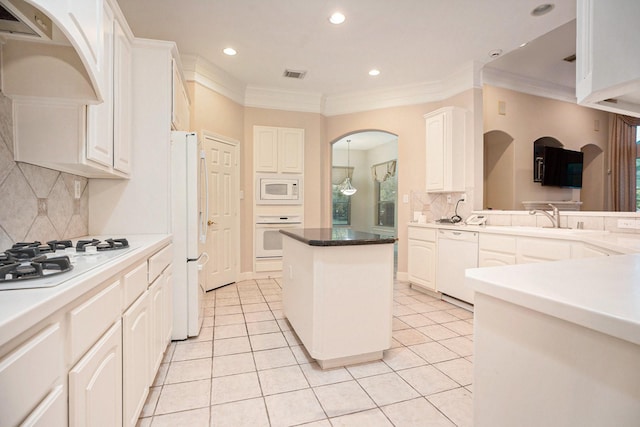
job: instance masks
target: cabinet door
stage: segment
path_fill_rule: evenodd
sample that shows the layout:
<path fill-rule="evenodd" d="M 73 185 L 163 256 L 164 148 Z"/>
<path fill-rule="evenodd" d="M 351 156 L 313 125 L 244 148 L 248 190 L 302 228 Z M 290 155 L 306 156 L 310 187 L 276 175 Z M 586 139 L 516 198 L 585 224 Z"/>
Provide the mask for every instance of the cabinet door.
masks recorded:
<path fill-rule="evenodd" d="M 69 373 L 69 426 L 85 427 L 106 425 L 113 426 L 122 426 L 122 332 L 121 323 L 119 319 L 72 369 Z"/>
<path fill-rule="evenodd" d="M 512 265 L 516 264 L 516 258 L 515 254 L 509 254 L 484 250 L 480 250 L 478 254 L 478 266 L 481 267 L 502 266 L 507 265 Z"/>
<path fill-rule="evenodd" d="M 63 365 L 63 333 L 59 323 L 55 323 L 28 340 L 0 360 L 0 426 L 12 426 L 17 425 L 29 415 L 51 392 L 58 385 L 64 381 L 64 377 L 62 373 Z"/>
<path fill-rule="evenodd" d="M 149 288 L 151 322 L 150 335 L 150 358 L 148 366 L 149 370 L 149 378 L 154 378 L 157 370 L 161 362 L 163 354 L 164 324 L 163 320 L 164 308 L 164 277 L 160 276 L 156 280 Z"/>
<path fill-rule="evenodd" d="M 436 291 L 435 274 L 435 243 L 409 239 L 408 242 L 408 276 L 411 283 L 421 286 L 432 291 Z"/>
<path fill-rule="evenodd" d="M 426 185 L 427 191 L 435 191 L 444 189 L 444 181 L 445 167 L 444 163 L 445 157 L 445 133 L 444 129 L 445 123 L 445 118 L 444 114 L 438 114 L 426 119 Z"/>
<path fill-rule="evenodd" d="M 304 157 L 304 129 L 282 128 L 284 129 L 279 129 L 278 136 L 278 151 L 277 155 L 278 161 L 278 171 L 284 173 L 303 173 Z"/>
<path fill-rule="evenodd" d="M 188 131 L 190 126 L 190 117 L 188 96 L 176 61 L 172 59 L 172 94 L 173 98 L 172 117 L 172 125 L 174 130 Z"/>
<path fill-rule="evenodd" d="M 100 62 L 104 67 L 101 74 L 104 102 L 96 105 L 88 105 L 87 110 L 87 135 L 86 158 L 110 169 L 113 165 L 113 39 L 114 17 L 109 5 L 105 1 L 102 16 L 104 33 L 102 38 L 103 48 L 100 52 L 102 58 Z"/>
<path fill-rule="evenodd" d="M 278 172 L 278 129 L 274 127 L 254 126 L 254 145 L 255 167 L 256 172 Z"/>
<path fill-rule="evenodd" d="M 162 349 L 163 353 L 171 340 L 172 329 L 173 325 L 173 282 L 172 267 L 170 264 L 166 269 L 163 275 L 165 283 L 164 286 L 164 315 L 163 319 L 164 325 L 163 332 L 164 330 L 164 344 Z"/>
<path fill-rule="evenodd" d="M 113 165 L 115 169 L 127 174 L 131 173 L 131 151 L 132 129 L 131 113 L 132 95 L 132 52 L 130 43 L 120 23 L 115 20 L 114 27 L 114 120 L 113 127 L 114 131 L 113 142 Z"/>
<path fill-rule="evenodd" d="M 150 382 L 149 378 L 150 350 L 150 338 L 151 318 L 149 304 L 148 292 L 146 292 L 123 314 L 123 426 L 135 426 L 146 399 Z"/>

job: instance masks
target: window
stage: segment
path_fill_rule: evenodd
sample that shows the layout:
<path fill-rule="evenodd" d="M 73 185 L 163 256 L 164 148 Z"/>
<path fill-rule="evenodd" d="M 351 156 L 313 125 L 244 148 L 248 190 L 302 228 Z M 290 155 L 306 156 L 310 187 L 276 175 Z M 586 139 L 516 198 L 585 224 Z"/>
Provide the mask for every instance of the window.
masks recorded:
<path fill-rule="evenodd" d="M 350 225 L 351 211 L 351 197 L 345 195 L 340 192 L 340 184 L 332 184 L 332 204 L 333 202 L 332 211 L 332 225 Z"/>
<path fill-rule="evenodd" d="M 376 205 L 376 223 L 378 226 L 391 227 L 395 227 L 395 206 L 397 198 L 397 173 L 382 182 L 375 181 Z"/>

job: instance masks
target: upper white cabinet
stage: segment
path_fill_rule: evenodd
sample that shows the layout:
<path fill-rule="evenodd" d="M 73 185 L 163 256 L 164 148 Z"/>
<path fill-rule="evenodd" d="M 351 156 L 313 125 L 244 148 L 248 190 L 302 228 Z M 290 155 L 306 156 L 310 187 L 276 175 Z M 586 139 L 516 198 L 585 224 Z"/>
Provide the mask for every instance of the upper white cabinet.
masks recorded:
<path fill-rule="evenodd" d="M 188 94 L 186 90 L 178 64 L 175 58 L 171 61 L 172 65 L 172 127 L 174 130 L 189 131 L 190 125 L 190 115 Z"/>
<path fill-rule="evenodd" d="M 637 20 L 640 15 L 640 2 L 631 0 L 598 1 L 594 0 L 577 0 L 577 43 L 576 94 L 578 103 L 603 110 L 640 117 L 640 56 L 637 44 L 640 37 L 640 27 Z"/>
<path fill-rule="evenodd" d="M 299 174 L 304 172 L 304 129 L 271 127 L 263 126 L 254 126 L 254 140 L 255 172 L 262 172 L 287 173 L 295 173 Z"/>
<path fill-rule="evenodd" d="M 441 192 L 464 191 L 465 181 L 465 154 L 466 128 L 466 110 L 456 107 L 445 107 L 425 115 L 426 125 L 426 192 Z"/>

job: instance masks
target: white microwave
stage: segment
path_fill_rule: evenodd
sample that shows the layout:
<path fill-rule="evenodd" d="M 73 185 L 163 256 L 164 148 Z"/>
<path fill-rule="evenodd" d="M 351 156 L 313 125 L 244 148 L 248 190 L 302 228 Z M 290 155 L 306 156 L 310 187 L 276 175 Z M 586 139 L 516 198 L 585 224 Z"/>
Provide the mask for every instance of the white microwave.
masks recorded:
<path fill-rule="evenodd" d="M 258 175 L 256 187 L 256 204 L 289 204 L 291 205 L 302 204 L 302 175 L 287 175 L 271 174 L 269 175 Z"/>

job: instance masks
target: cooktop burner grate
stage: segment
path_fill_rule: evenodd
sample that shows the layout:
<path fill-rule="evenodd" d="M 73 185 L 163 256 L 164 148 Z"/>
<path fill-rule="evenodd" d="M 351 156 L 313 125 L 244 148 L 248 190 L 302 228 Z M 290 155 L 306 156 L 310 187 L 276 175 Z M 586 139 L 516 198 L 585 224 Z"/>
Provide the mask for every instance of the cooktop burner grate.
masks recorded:
<path fill-rule="evenodd" d="M 103 241 L 97 239 L 85 240 L 81 240 L 77 241 L 76 246 L 76 251 L 81 252 L 86 251 L 86 248 L 92 246 L 96 247 L 97 251 L 101 251 L 114 250 L 128 248 L 129 244 L 126 238 L 120 238 L 116 239 L 110 238 Z"/>

